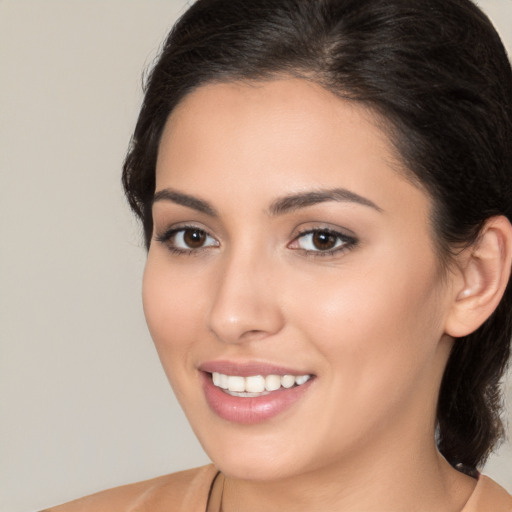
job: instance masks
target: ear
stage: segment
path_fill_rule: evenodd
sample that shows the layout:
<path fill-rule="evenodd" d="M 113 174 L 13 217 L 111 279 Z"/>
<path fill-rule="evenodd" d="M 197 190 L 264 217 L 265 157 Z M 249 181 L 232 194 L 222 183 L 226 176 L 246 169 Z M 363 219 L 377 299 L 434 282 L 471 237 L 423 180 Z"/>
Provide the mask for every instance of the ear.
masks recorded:
<path fill-rule="evenodd" d="M 487 220 L 477 241 L 457 256 L 457 268 L 452 307 L 449 312 L 445 325 L 445 333 L 453 337 L 463 337 L 473 332 L 485 322 L 497 307 L 504 293 L 511 275 L 512 257 L 512 226 L 505 216 L 496 216 Z"/>

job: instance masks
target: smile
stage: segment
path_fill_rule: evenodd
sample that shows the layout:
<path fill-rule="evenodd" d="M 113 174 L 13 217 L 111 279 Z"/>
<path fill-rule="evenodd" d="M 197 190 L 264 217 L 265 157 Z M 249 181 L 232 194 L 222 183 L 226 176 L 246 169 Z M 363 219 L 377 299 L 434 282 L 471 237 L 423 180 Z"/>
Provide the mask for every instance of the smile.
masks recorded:
<path fill-rule="evenodd" d="M 316 375 L 270 364 L 255 362 L 250 362 L 239 364 L 227 361 L 217 361 L 202 364 L 199 368 L 202 381 L 204 394 L 207 404 L 215 415 L 231 423 L 248 425 L 262 423 L 282 414 L 287 410 L 302 403 L 305 395 L 311 395 L 310 390 L 317 379 Z"/>
<path fill-rule="evenodd" d="M 232 396 L 243 397 L 256 397 L 266 395 L 281 388 L 287 389 L 304 384 L 312 377 L 309 374 L 297 376 L 291 375 L 282 375 L 272 374 L 264 376 L 262 375 L 257 375 L 245 377 L 233 375 L 229 375 L 217 372 L 212 372 L 212 378 L 213 384 L 227 393 Z"/>

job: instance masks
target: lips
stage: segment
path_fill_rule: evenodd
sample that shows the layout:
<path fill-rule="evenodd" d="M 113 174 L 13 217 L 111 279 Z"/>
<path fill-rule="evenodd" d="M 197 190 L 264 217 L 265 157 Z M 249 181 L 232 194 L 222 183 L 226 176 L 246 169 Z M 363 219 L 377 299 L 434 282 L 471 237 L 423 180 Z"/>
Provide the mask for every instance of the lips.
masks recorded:
<path fill-rule="evenodd" d="M 300 400 L 310 387 L 315 377 L 309 373 L 267 364 L 255 363 L 238 364 L 226 361 L 207 362 L 200 367 L 203 379 L 203 387 L 206 399 L 212 411 L 220 417 L 230 422 L 245 424 L 255 424 L 268 420 L 282 413 Z"/>

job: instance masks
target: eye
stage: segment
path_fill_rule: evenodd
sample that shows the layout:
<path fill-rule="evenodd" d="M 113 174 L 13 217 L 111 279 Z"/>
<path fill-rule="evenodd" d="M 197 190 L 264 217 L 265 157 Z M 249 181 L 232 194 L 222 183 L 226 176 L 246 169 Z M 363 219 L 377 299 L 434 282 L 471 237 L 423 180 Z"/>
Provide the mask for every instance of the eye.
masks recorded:
<path fill-rule="evenodd" d="M 318 253 L 331 254 L 343 249 L 347 249 L 355 245 L 356 241 L 354 238 L 329 229 L 315 229 L 304 232 L 295 238 L 295 239 L 289 247 L 293 249 L 300 249 L 310 253 Z"/>
<path fill-rule="evenodd" d="M 218 241 L 203 230 L 195 227 L 181 227 L 177 228 L 171 229 L 163 234 L 156 237 L 157 241 L 165 243 L 172 251 L 179 253 L 188 253 L 210 247 L 215 247 L 219 245 Z"/>
<path fill-rule="evenodd" d="M 204 231 L 199 229 L 186 228 L 176 231 L 173 237 L 173 243 L 176 248 L 185 249 L 198 249 L 207 246 L 215 245 L 215 240 Z"/>

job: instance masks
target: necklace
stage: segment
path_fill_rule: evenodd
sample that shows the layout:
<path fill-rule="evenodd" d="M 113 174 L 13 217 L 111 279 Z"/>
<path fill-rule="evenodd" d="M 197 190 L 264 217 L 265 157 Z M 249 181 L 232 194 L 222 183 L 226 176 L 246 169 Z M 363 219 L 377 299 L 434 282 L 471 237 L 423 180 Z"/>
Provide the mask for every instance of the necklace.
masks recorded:
<path fill-rule="evenodd" d="M 223 512 L 223 499 L 224 491 L 225 479 L 224 475 L 219 471 L 215 476 L 211 484 L 210 489 L 208 496 L 205 512 Z"/>

